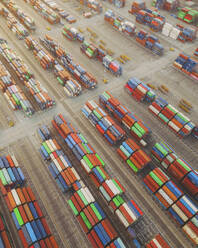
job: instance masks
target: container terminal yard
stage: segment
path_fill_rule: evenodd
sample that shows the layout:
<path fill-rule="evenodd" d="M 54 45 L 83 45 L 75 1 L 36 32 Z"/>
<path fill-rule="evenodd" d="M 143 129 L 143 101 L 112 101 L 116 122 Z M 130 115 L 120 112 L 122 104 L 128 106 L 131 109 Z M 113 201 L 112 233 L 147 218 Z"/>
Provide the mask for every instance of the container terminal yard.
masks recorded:
<path fill-rule="evenodd" d="M 198 248 L 198 78 L 198 1 L 169 0 L 5 0 L 0 0 L 0 243 L 0 248 L 57 248 L 126 248 Z"/>

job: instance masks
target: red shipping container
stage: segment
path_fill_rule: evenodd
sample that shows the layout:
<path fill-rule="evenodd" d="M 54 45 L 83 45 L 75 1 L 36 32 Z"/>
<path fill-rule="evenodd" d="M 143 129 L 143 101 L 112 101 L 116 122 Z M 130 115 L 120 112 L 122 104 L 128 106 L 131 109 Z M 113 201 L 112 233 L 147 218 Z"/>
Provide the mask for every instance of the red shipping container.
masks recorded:
<path fill-rule="evenodd" d="M 183 173 L 172 164 L 168 167 L 168 172 L 178 181 L 180 181 L 183 177 L 184 176 Z"/>
<path fill-rule="evenodd" d="M 198 187 L 194 184 L 186 177 L 185 177 L 181 183 L 193 196 L 197 194 L 198 192 Z"/>
<path fill-rule="evenodd" d="M 159 189 L 159 185 L 157 185 L 157 184 L 149 175 L 148 177 L 146 176 L 143 180 L 144 182 L 153 193 L 157 191 Z"/>
<path fill-rule="evenodd" d="M 95 221 L 87 209 L 86 207 L 83 211 L 83 213 L 84 213 L 91 224 L 93 226 L 98 222 L 95 222 Z"/>
<path fill-rule="evenodd" d="M 191 218 L 193 216 L 189 210 L 179 201 L 175 204 L 182 210 L 182 211 L 187 217 Z"/>
<path fill-rule="evenodd" d="M 82 210 L 85 206 L 83 202 L 77 193 L 75 191 L 74 196 L 76 199 L 78 203 Z"/>
<path fill-rule="evenodd" d="M 120 210 L 122 214 L 125 218 L 129 224 L 133 223 L 134 221 L 127 211 L 122 204 L 119 208 L 119 210 Z"/>
<path fill-rule="evenodd" d="M 40 247 L 43 248 L 47 248 L 46 244 L 45 244 L 44 240 L 40 240 L 39 243 Z"/>
<path fill-rule="evenodd" d="M 96 126 L 95 126 L 98 131 L 99 131 L 103 136 L 105 132 L 97 123 Z"/>
<path fill-rule="evenodd" d="M 47 248 L 53 248 L 51 244 L 50 239 L 48 237 L 44 239 L 44 240 L 46 244 Z"/>
<path fill-rule="evenodd" d="M 190 221 L 189 220 L 188 225 L 193 231 L 197 236 L 198 234 L 198 228 Z"/>
<path fill-rule="evenodd" d="M 37 213 L 40 218 L 44 216 L 43 215 L 42 210 L 41 210 L 39 205 L 38 204 L 36 200 L 33 204 L 35 208 Z"/>
<path fill-rule="evenodd" d="M 91 234 L 89 233 L 87 236 L 89 240 L 93 247 L 94 248 L 98 248 L 97 244 L 95 240 Z"/>
<path fill-rule="evenodd" d="M 88 232 L 89 231 L 82 218 L 79 214 L 77 217 L 78 221 L 80 224 L 84 232 L 87 234 Z"/>
<path fill-rule="evenodd" d="M 110 207 L 111 205 L 111 208 L 115 211 L 117 208 L 113 201 L 110 201 L 109 204 Z"/>
<path fill-rule="evenodd" d="M 98 236 L 94 230 L 93 230 L 90 232 L 93 238 L 96 242 L 99 248 L 103 248 L 104 247 L 100 240 Z"/>
<path fill-rule="evenodd" d="M 78 203 L 75 197 L 74 196 L 70 196 L 72 197 L 70 198 L 76 208 L 79 213 L 82 209 Z"/>
<path fill-rule="evenodd" d="M 127 157 L 120 149 L 119 147 L 117 150 L 117 152 L 124 161 L 128 160 L 127 159 Z"/>
<path fill-rule="evenodd" d="M 89 175 L 91 179 L 94 183 L 97 188 L 101 187 L 100 186 L 100 183 L 97 179 L 97 177 L 94 177 L 96 176 L 90 173 Z"/>
<path fill-rule="evenodd" d="M 24 248 L 28 248 L 29 247 L 25 237 L 22 230 L 20 230 L 22 229 L 18 230 L 18 234 L 22 243 Z"/>
<path fill-rule="evenodd" d="M 102 184 L 102 185 L 105 190 L 110 197 L 112 199 L 115 195 L 114 194 L 105 182 Z"/>
<path fill-rule="evenodd" d="M 170 248 L 170 247 L 160 234 L 159 234 L 155 236 L 157 237 L 156 238 L 160 244 L 161 244 L 163 248 Z"/>
<path fill-rule="evenodd" d="M 95 223 L 98 223 L 99 221 L 96 215 L 90 206 L 87 206 L 87 209 L 93 219 L 94 219 Z"/>

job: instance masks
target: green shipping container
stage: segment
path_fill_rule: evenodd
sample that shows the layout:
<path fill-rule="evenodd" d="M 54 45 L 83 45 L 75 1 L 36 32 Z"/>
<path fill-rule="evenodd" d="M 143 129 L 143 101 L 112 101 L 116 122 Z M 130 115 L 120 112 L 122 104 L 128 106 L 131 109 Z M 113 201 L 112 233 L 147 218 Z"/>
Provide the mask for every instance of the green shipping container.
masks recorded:
<path fill-rule="evenodd" d="M 124 202 L 123 198 L 119 195 L 118 195 L 114 197 L 113 200 L 113 201 L 117 208 L 123 204 Z"/>
<path fill-rule="evenodd" d="M 165 122 L 168 123 L 169 121 L 170 120 L 161 113 L 158 114 L 160 115 L 158 115 L 160 119 L 161 119 Z"/>
<path fill-rule="evenodd" d="M 100 222 L 102 219 L 102 217 L 97 209 L 93 203 L 91 203 L 90 206 L 97 217 Z"/>
<path fill-rule="evenodd" d="M 78 215 L 78 211 L 74 205 L 72 201 L 73 200 L 68 200 L 68 203 L 71 208 L 73 212 L 76 216 Z"/>
<path fill-rule="evenodd" d="M 105 181 L 107 178 L 102 171 L 98 165 L 96 168 L 97 170 Z"/>
<path fill-rule="evenodd" d="M 20 226 L 21 226 L 25 223 L 24 222 L 17 207 L 15 208 L 13 209 L 15 210 L 13 210 L 16 217 Z"/>
<path fill-rule="evenodd" d="M 46 142 L 43 142 L 42 144 L 49 155 L 50 153 L 51 155 L 51 151 L 47 145 Z"/>
<path fill-rule="evenodd" d="M 86 207 L 88 204 L 88 202 L 83 194 L 79 189 L 77 192 L 77 193 L 85 205 Z"/>
<path fill-rule="evenodd" d="M 128 165 L 132 168 L 135 173 L 139 172 L 138 171 L 138 168 L 131 162 L 132 161 L 128 159 L 127 161 L 126 161 Z"/>
<path fill-rule="evenodd" d="M 176 161 L 180 164 L 181 164 L 182 167 L 188 172 L 192 171 L 192 169 L 185 164 L 181 159 L 177 159 Z"/>
<path fill-rule="evenodd" d="M 163 182 L 156 176 L 157 175 L 152 172 L 149 173 L 149 174 L 154 181 L 161 187 L 163 184 Z"/>
<path fill-rule="evenodd" d="M 114 179 L 112 179 L 112 181 L 117 188 L 120 192 L 121 193 L 123 193 L 123 191 Z"/>
<path fill-rule="evenodd" d="M 2 182 L 2 183 L 4 186 L 7 185 L 7 182 L 4 176 L 4 175 L 0 169 L 0 178 Z"/>
<path fill-rule="evenodd" d="M 158 143 L 156 143 L 155 146 L 164 156 L 167 156 L 168 154 L 168 152 Z"/>
<path fill-rule="evenodd" d="M 97 153 L 95 155 L 101 163 L 103 167 L 104 165 L 105 167 L 105 163 L 104 162 Z"/>
<path fill-rule="evenodd" d="M 103 95 L 107 100 L 110 98 L 110 97 L 107 92 L 104 92 Z"/>
<path fill-rule="evenodd" d="M 80 137 L 83 141 L 83 143 L 87 143 L 87 141 L 81 133 L 79 135 Z"/>
<path fill-rule="evenodd" d="M 136 122 L 134 125 L 143 136 L 145 134 L 145 130 Z"/>
<path fill-rule="evenodd" d="M 57 77 L 57 81 L 58 80 L 60 84 L 64 86 L 64 82 L 59 78 L 61 77 Z"/>
<path fill-rule="evenodd" d="M 93 227 L 92 226 L 88 219 L 84 213 L 85 212 L 81 212 L 80 215 L 82 217 L 83 221 L 89 230 Z"/>
<path fill-rule="evenodd" d="M 102 119 L 102 116 L 95 110 L 93 110 L 93 114 L 100 120 Z"/>
<path fill-rule="evenodd" d="M 131 128 L 131 129 L 140 139 L 142 136 L 142 135 L 140 131 L 133 125 Z"/>
<path fill-rule="evenodd" d="M 89 167 L 91 169 L 94 167 L 90 161 L 87 157 L 86 154 L 83 158 L 83 159 Z"/>

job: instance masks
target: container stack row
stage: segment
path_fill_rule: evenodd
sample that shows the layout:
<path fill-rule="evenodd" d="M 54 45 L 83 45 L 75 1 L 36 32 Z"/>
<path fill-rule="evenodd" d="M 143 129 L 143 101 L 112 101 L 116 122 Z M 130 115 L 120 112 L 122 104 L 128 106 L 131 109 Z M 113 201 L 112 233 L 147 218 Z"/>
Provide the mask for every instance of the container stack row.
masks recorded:
<path fill-rule="evenodd" d="M 88 188 L 84 188 L 75 192 L 70 198 L 68 202 L 72 210 L 78 221 L 82 227 L 84 232 L 86 233 L 88 238 L 90 242 L 94 248 L 101 247 L 101 248 L 106 247 L 111 247 L 122 248 L 126 247 L 122 241 L 118 234 L 97 202 L 91 193 Z"/>
<path fill-rule="evenodd" d="M 196 199 L 198 200 L 198 175 L 196 171 L 185 161 L 184 160 L 179 158 L 172 148 L 164 142 L 160 142 L 155 144 L 151 151 L 152 155 L 171 176 L 179 182 L 182 186 L 186 188 L 189 193 Z"/>
<path fill-rule="evenodd" d="M 126 129 L 127 130 L 129 130 L 131 135 L 143 145 L 146 145 L 146 138 L 150 135 L 151 131 L 151 129 L 137 116 L 133 113 L 128 110 L 124 105 L 120 103 L 118 99 L 114 97 L 107 91 L 106 91 L 101 95 L 99 97 L 99 101 L 101 105 L 105 107 L 105 108 L 112 116 L 116 118 L 117 121 L 123 125 Z"/>
<path fill-rule="evenodd" d="M 69 73 L 84 87 L 89 89 L 94 88 L 96 87 L 97 83 L 97 81 L 92 74 L 91 74 L 82 66 L 74 61 L 74 60 L 70 54 L 66 52 L 64 48 L 62 47 L 55 41 L 50 37 L 46 35 L 43 39 L 41 37 L 40 40 L 41 42 L 46 49 L 52 53 L 52 55 L 59 59 L 59 61 Z"/>
<path fill-rule="evenodd" d="M 198 81 L 198 61 L 195 59 L 185 54 L 181 53 L 179 55 L 173 63 L 173 66 L 187 75 L 191 78 L 197 81 Z"/>
<path fill-rule="evenodd" d="M 6 156 L 1 156 L 0 159 L 0 179 L 3 185 L 6 187 L 8 186 L 11 187 L 19 185 L 19 186 L 23 184 L 25 180 L 25 178 L 21 169 L 19 166 L 19 164 L 14 155 L 8 155 Z"/>
<path fill-rule="evenodd" d="M 102 4 L 97 0 L 77 0 L 81 3 L 80 4 L 84 5 L 98 13 L 101 13 L 103 9 Z"/>
<path fill-rule="evenodd" d="M 54 73 L 56 78 L 61 85 L 62 85 L 65 92 L 67 96 L 72 97 L 77 96 L 81 93 L 82 89 L 81 85 L 75 80 L 71 77 L 70 73 L 61 65 L 57 63 L 54 67 Z"/>
<path fill-rule="evenodd" d="M 41 110 L 47 109 L 51 107 L 55 104 L 55 102 L 49 95 L 46 89 L 42 86 L 40 82 L 33 77 L 33 73 L 30 71 L 28 67 L 16 53 L 8 46 L 6 41 L 4 40 L 5 41 L 1 41 L 0 48 L 0 52 L 1 54 L 15 72 L 17 76 L 21 81 L 23 83 L 27 90 L 33 97 L 36 102 Z"/>
<path fill-rule="evenodd" d="M 134 14 L 136 17 L 136 21 L 141 24 L 144 24 L 148 26 L 154 31 L 161 31 L 163 26 L 165 22 L 165 17 L 163 16 L 158 12 L 157 11 L 146 8 L 145 2 L 141 1 L 134 1 L 132 4 L 131 8 L 129 11 L 129 13 Z"/>
<path fill-rule="evenodd" d="M 10 236 L 7 228 L 5 219 L 4 219 L 2 214 L 0 212 L 0 247 L 3 248 L 10 248 L 12 247 L 10 239 Z"/>
<path fill-rule="evenodd" d="M 155 247 L 162 248 L 170 248 L 170 246 L 168 244 L 161 235 L 162 234 L 157 234 L 155 237 L 146 244 L 145 248 L 151 248 Z"/>
<path fill-rule="evenodd" d="M 117 8 L 121 8 L 125 6 L 125 2 L 127 1 L 124 0 L 104 0 L 102 1 L 107 1 L 112 4 L 114 4 Z"/>
<path fill-rule="evenodd" d="M 179 6 L 179 0 L 170 0 L 172 1 L 168 0 L 153 0 L 152 2 L 152 6 L 157 8 L 159 9 L 163 9 L 167 11 L 173 11 L 177 10 L 177 9 Z"/>
<path fill-rule="evenodd" d="M 56 241 L 49 228 L 44 216 L 33 192 L 30 186 L 26 186 L 22 185 L 25 179 L 22 172 L 19 169 L 18 163 L 15 157 L 10 155 L 6 156 L 2 156 L 0 160 L 1 166 L 3 166 L 9 171 L 9 175 L 16 176 L 14 181 L 9 183 L 9 188 L 7 183 L 5 187 L 0 179 L 0 187 L 3 198 L 6 204 L 16 228 L 19 237 L 21 241 L 22 247 L 26 248 L 30 247 L 34 248 L 45 247 L 51 247 L 58 248 Z M 18 175 L 17 177 L 15 173 L 17 171 Z M 8 169 L 11 168 L 11 170 Z"/>
<path fill-rule="evenodd" d="M 112 225 L 88 188 L 84 183 L 72 164 L 66 156 L 60 146 L 56 140 L 51 138 L 50 130 L 45 126 L 41 127 L 43 128 L 39 128 L 38 132 L 43 142 L 40 151 L 41 155 L 45 161 L 47 159 L 50 163 L 48 166 L 49 169 L 56 182 L 63 192 L 68 192 L 69 190 L 72 194 L 69 199 L 68 203 L 82 228 L 84 232 L 85 232 L 93 247 L 99 247 L 95 244 L 100 244 L 100 247 L 105 247 L 108 245 L 114 245 L 113 247 L 121 248 L 125 246 Z M 54 121 L 52 125 L 57 125 Z M 114 186 L 114 190 L 117 188 Z M 117 186 L 118 191 L 119 186 Z"/>
<path fill-rule="evenodd" d="M 126 134 L 124 130 L 116 124 L 112 118 L 94 101 L 92 100 L 87 102 L 86 102 L 82 109 L 81 108 L 82 112 L 85 116 L 91 123 L 101 134 L 107 141 L 109 144 L 114 145 L 118 143 L 124 139 Z"/>
<path fill-rule="evenodd" d="M 0 5 L 0 15 L 1 15 L 6 19 L 8 28 L 15 34 L 17 38 L 21 40 L 22 39 L 23 39 L 29 35 L 29 33 L 27 29 L 10 13 L 3 5 Z"/>
<path fill-rule="evenodd" d="M 196 29 L 187 27 L 188 28 L 185 28 L 181 25 L 176 25 L 176 27 L 175 27 L 171 24 L 166 22 L 164 25 L 162 30 L 162 34 L 175 40 L 178 40 L 184 43 L 185 42 L 191 42 L 195 40 L 196 38 L 197 33 Z"/>
<path fill-rule="evenodd" d="M 7 1 L 3 1 L 3 4 L 18 18 L 20 22 L 30 30 L 35 30 L 36 28 L 34 20 L 23 11 L 13 0 L 5 0 Z"/>
<path fill-rule="evenodd" d="M 135 24 L 119 16 L 116 16 L 114 12 L 111 10 L 109 10 L 105 13 L 104 20 L 113 26 L 116 30 L 121 32 L 126 35 L 132 37 L 134 37 L 137 42 L 143 46 L 148 49 L 153 53 L 157 54 L 158 55 L 162 55 L 164 50 L 163 46 L 160 43 L 159 39 L 156 37 L 152 35 L 150 35 L 146 32 L 143 30 L 136 31 L 136 27 Z"/>
<path fill-rule="evenodd" d="M 29 116 L 30 116 L 34 113 L 34 109 L 30 102 L 29 102 L 21 89 L 16 84 L 16 83 L 4 65 L 0 62 L 0 88 L 2 91 L 6 99 L 14 111 L 15 110 L 20 109 L 22 108 L 25 113 Z"/>
<path fill-rule="evenodd" d="M 156 96 L 155 92 L 149 87 L 141 81 L 138 79 L 133 77 L 128 80 L 125 86 L 125 88 L 132 96 L 132 97 L 138 101 L 144 101 L 149 103 L 154 101 Z"/>
<path fill-rule="evenodd" d="M 169 177 L 158 167 L 149 172 L 144 179 L 143 178 L 144 183 L 147 187 L 152 193 L 158 201 L 163 208 L 163 209 L 167 209 L 175 203 L 180 197 L 184 195 L 184 193 L 177 187 L 173 181 L 171 181 Z"/>
<path fill-rule="evenodd" d="M 65 25 L 63 28 L 62 32 L 63 36 L 64 36 L 71 41 L 76 41 L 74 40 L 81 42 L 85 41 L 84 40 L 84 37 L 76 28 Z"/>
<path fill-rule="evenodd" d="M 191 199 L 179 189 L 161 169 L 157 167 L 146 176 L 143 180 L 146 187 L 152 193 L 155 198 L 159 203 L 168 213 L 176 222 L 182 229 L 193 243 L 197 245 L 198 243 L 198 209 L 197 205 L 193 203 Z"/>
<path fill-rule="evenodd" d="M 151 162 L 151 160 L 149 156 L 131 139 L 128 139 L 124 141 L 117 150 L 117 152 L 119 155 L 125 162 L 133 171 L 133 172 L 137 173 L 140 171 L 147 165 Z"/>
<path fill-rule="evenodd" d="M 69 124 L 64 123 L 60 124 L 61 122 L 62 119 L 56 117 L 55 122 L 61 125 L 61 130 L 67 134 L 67 138 L 65 138 L 65 141 L 72 150 L 76 156 L 80 161 L 83 168 L 89 174 L 91 178 L 94 182 L 105 199 L 116 212 L 117 210 L 117 214 L 120 215 L 119 209 L 116 209 L 121 205 L 119 204 L 124 203 L 121 194 L 125 191 L 123 187 L 116 178 L 111 180 L 109 176 L 103 168 L 104 162 L 89 144 L 83 136 L 75 131 Z M 124 225 L 128 225 L 126 221 L 121 215 Z M 124 204 L 123 208 L 125 209 L 126 206 Z M 134 220 L 136 218 L 133 216 Z M 133 219 L 128 219 L 131 221 Z M 121 209 L 120 211 L 122 211 L 122 207 Z M 70 132 L 69 130 L 70 127 Z"/>
<path fill-rule="evenodd" d="M 197 25 L 198 23 L 198 11 L 195 9 L 189 7 L 185 7 L 183 8 L 182 8 L 178 11 L 177 16 L 177 18 L 189 24 Z"/>
<path fill-rule="evenodd" d="M 172 130 L 180 137 L 183 138 L 190 135 L 194 128 L 195 128 L 195 124 L 191 122 L 189 118 L 185 116 L 170 104 L 165 100 L 162 98 L 157 98 L 148 108 L 151 113 L 155 115 Z"/>
<path fill-rule="evenodd" d="M 125 189 L 122 185 L 116 178 L 112 178 L 106 170 L 104 166 L 106 165 L 104 162 L 95 151 L 82 134 L 75 129 L 72 124 L 65 120 L 63 116 L 60 114 L 55 117 L 52 123 L 54 127 L 58 132 L 68 146 L 80 162 L 82 167 L 89 176 L 94 183 L 97 188 L 107 202 L 111 210 L 116 214 L 127 230 L 133 239 L 133 243 L 140 246 L 140 241 L 137 240 L 137 235 L 134 236 L 134 227 L 135 223 L 139 223 L 139 219 L 144 221 L 144 215 L 142 211 L 138 205 L 133 200 L 129 200 L 126 194 Z"/>
<path fill-rule="evenodd" d="M 51 174 L 62 191 L 62 192 L 66 192 L 72 188 L 72 189 L 76 191 L 82 188 L 83 183 L 80 180 L 80 178 L 77 172 L 70 162 L 66 155 L 64 153 L 57 141 L 54 139 L 47 137 L 46 132 L 46 127 L 42 128 L 39 128 L 38 132 L 42 140 L 42 143 L 39 151 L 43 159 L 48 161 L 48 168 Z"/>
<path fill-rule="evenodd" d="M 113 59 L 111 56 L 107 55 L 105 51 L 97 46 L 97 45 L 90 43 L 84 40 L 84 38 L 77 29 L 64 26 L 62 33 L 65 37 L 71 41 L 78 41 L 81 43 L 80 48 L 81 52 L 85 54 L 89 59 L 96 59 L 100 61 L 107 70 L 108 70 L 116 76 L 121 76 L 122 74 L 122 68 L 118 61 Z"/>
<path fill-rule="evenodd" d="M 43 47 L 41 46 L 37 40 L 32 37 L 29 37 L 25 39 L 25 43 L 28 49 L 34 50 L 33 51 L 33 53 L 36 58 L 40 63 L 42 67 L 46 70 L 47 69 L 52 69 L 54 65 L 55 61 L 54 57 Z"/>
<path fill-rule="evenodd" d="M 13 189 L 7 191 L 4 195 L 4 199 L 6 202 L 8 208 L 11 215 L 19 236 L 22 244 L 24 248 L 28 247 L 32 247 L 36 248 L 42 246 L 40 247 L 45 247 L 45 245 L 48 247 L 58 247 L 53 235 L 52 235 L 44 216 L 38 203 L 33 192 L 30 187 L 23 187 L 19 188 Z"/>
<path fill-rule="evenodd" d="M 51 9 L 43 2 L 39 0 L 23 0 L 27 3 L 33 6 L 33 9 L 37 11 L 41 16 L 51 24 L 55 24 L 60 23 L 60 17 L 56 12 Z"/>
<path fill-rule="evenodd" d="M 121 76 L 122 74 L 122 68 L 120 64 L 119 64 L 117 60 L 114 60 L 111 56 L 107 55 L 105 51 L 101 49 L 100 49 L 94 44 L 90 43 L 86 41 L 85 41 L 81 44 L 80 49 L 82 53 L 84 53 L 87 57 L 91 59 L 92 58 L 99 60 L 106 69 L 110 71 L 110 72 L 116 76 Z"/>

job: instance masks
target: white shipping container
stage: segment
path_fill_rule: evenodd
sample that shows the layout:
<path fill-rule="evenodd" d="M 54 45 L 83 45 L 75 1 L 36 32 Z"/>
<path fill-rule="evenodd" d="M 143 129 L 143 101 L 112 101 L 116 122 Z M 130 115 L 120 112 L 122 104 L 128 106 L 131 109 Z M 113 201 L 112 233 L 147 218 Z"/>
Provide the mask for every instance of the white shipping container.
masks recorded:
<path fill-rule="evenodd" d="M 19 167 L 18 161 L 16 159 L 15 155 L 11 155 L 12 160 L 15 166 L 15 167 Z"/>
<path fill-rule="evenodd" d="M 89 167 L 83 159 L 80 160 L 81 164 L 87 172 L 88 173 L 90 173 L 91 169 Z"/>
<path fill-rule="evenodd" d="M 122 119 L 122 123 L 127 129 L 131 129 L 130 128 Z"/>
<path fill-rule="evenodd" d="M 128 225 L 130 225 L 122 214 L 118 208 L 115 212 L 118 217 L 123 224 L 126 228 L 130 226 Z"/>
<path fill-rule="evenodd" d="M 52 145 L 53 151 L 54 151 L 58 150 L 57 149 L 53 141 L 52 140 L 52 139 L 49 140 L 51 147 Z"/>
<path fill-rule="evenodd" d="M 153 241 L 156 246 L 156 248 L 163 248 L 160 244 L 156 239 L 153 239 Z"/>
<path fill-rule="evenodd" d="M 168 164 L 164 163 L 166 162 L 161 162 L 161 164 L 166 170 L 168 168 Z"/>
<path fill-rule="evenodd" d="M 15 189 L 12 189 L 11 192 L 17 206 L 20 206 L 21 204 L 20 198 L 19 198 L 18 194 Z"/>
<path fill-rule="evenodd" d="M 158 191 L 161 196 L 166 200 L 169 205 L 173 204 L 173 200 L 169 198 L 169 196 L 164 192 L 165 191 L 161 189 Z"/>
<path fill-rule="evenodd" d="M 172 206 L 172 208 L 185 223 L 188 219 L 189 219 L 179 207 L 175 204 Z"/>
<path fill-rule="evenodd" d="M 46 143 L 51 152 L 54 152 L 54 150 L 49 141 L 50 140 L 46 140 Z"/>
<path fill-rule="evenodd" d="M 157 115 L 161 112 L 157 110 L 154 106 L 150 105 L 148 108 L 156 115 Z"/>
<path fill-rule="evenodd" d="M 180 128 L 177 126 L 171 121 L 169 121 L 168 126 L 169 126 L 175 130 L 175 132 L 179 132 Z"/>
<path fill-rule="evenodd" d="M 94 203 L 95 199 L 89 189 L 87 187 L 83 189 L 86 191 L 87 195 L 89 195 L 89 196 L 91 200 L 92 203 L 93 201 Z"/>
<path fill-rule="evenodd" d="M 185 233 L 193 240 L 195 244 L 198 244 L 198 237 L 190 227 L 189 229 L 189 227 L 187 224 L 182 227 L 182 228 Z"/>
<path fill-rule="evenodd" d="M 54 162 L 55 159 L 54 155 L 51 153 L 50 156 L 50 157 Z"/>
<path fill-rule="evenodd" d="M 75 169 L 75 168 L 72 167 L 71 169 L 73 173 L 77 179 L 78 180 L 80 180 L 80 176 L 79 175 Z"/>
<path fill-rule="evenodd" d="M 69 166 L 63 156 L 62 154 L 60 157 L 59 157 L 62 162 L 67 169 Z"/>
<path fill-rule="evenodd" d="M 79 190 L 82 192 L 80 193 L 82 193 L 89 204 L 92 202 L 92 201 L 89 194 L 88 195 L 85 189 L 87 188 L 83 188 Z"/>
<path fill-rule="evenodd" d="M 133 220 L 133 222 L 137 220 L 137 218 L 133 212 L 128 206 L 125 202 L 123 205 L 126 210 Z"/>
<path fill-rule="evenodd" d="M 83 108 L 84 109 L 86 110 L 88 114 L 91 114 L 92 111 L 86 106 L 88 105 L 84 105 Z"/>
<path fill-rule="evenodd" d="M 147 91 L 147 90 L 143 88 L 141 84 L 137 86 L 137 89 L 141 92 L 146 95 Z"/>
<path fill-rule="evenodd" d="M 198 209 L 195 204 L 191 201 L 184 195 L 182 198 L 197 214 Z"/>
<path fill-rule="evenodd" d="M 94 109 L 98 107 L 98 105 L 94 102 L 96 101 L 91 100 L 87 102 L 94 108 Z"/>
<path fill-rule="evenodd" d="M 62 168 L 61 167 L 56 159 L 53 160 L 53 161 L 57 168 L 60 173 L 62 170 Z"/>
<path fill-rule="evenodd" d="M 10 184 L 12 183 L 12 181 L 8 173 L 6 168 L 4 168 L 1 170 L 5 178 L 7 183 Z"/>
<path fill-rule="evenodd" d="M 120 193 L 120 192 L 114 184 L 111 179 L 109 180 L 107 180 L 105 181 L 108 187 L 110 188 L 114 195 L 116 195 Z"/>

